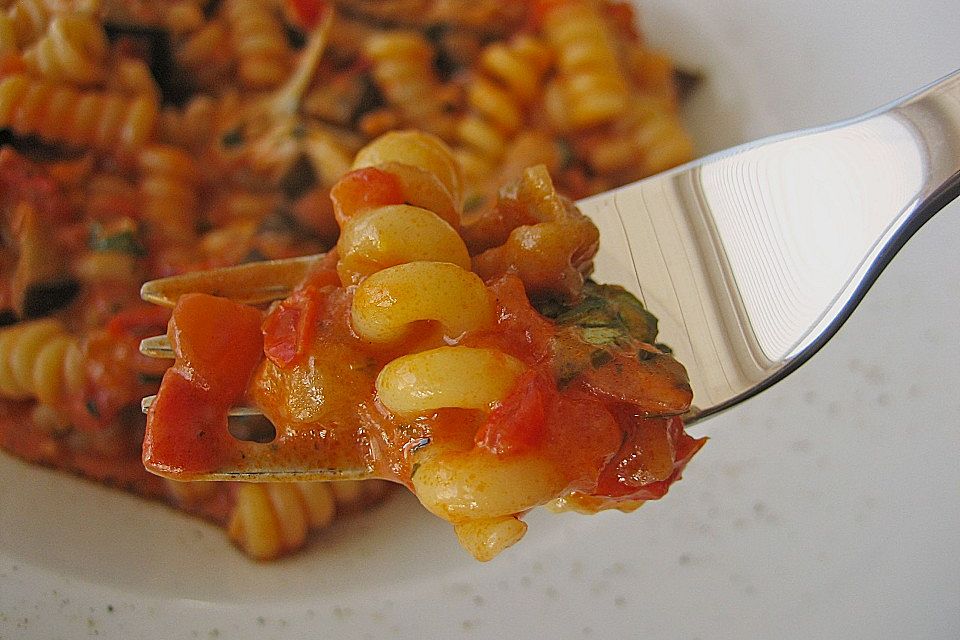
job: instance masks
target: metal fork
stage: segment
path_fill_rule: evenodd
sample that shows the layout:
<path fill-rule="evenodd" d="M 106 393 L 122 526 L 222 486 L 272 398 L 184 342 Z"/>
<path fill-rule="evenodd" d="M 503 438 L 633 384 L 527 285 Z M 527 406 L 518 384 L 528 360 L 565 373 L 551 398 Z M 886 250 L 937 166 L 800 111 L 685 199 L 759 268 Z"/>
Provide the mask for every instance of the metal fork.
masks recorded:
<path fill-rule="evenodd" d="M 597 280 L 618 283 L 632 290 L 660 320 L 660 337 L 688 369 L 696 403 L 686 420 L 692 423 L 742 402 L 787 376 L 820 349 L 838 330 L 897 251 L 933 215 L 960 194 L 960 70 L 908 96 L 859 117 L 827 126 L 770 137 L 720 152 L 650 178 L 577 202 L 580 209 L 594 220 L 601 232 L 601 251 L 596 260 Z M 224 294 L 260 302 L 285 296 L 296 283 L 295 276 L 312 258 L 254 264 L 148 282 L 141 291 L 145 300 L 172 305 L 177 295 L 188 290 Z M 150 355 L 172 355 L 163 339 L 147 339 L 142 348 Z M 280 478 L 298 474 L 298 469 L 260 469 L 257 477 Z M 340 476 L 341 470 L 310 470 L 310 477 Z M 225 470 L 221 477 L 251 477 L 250 470 Z"/>

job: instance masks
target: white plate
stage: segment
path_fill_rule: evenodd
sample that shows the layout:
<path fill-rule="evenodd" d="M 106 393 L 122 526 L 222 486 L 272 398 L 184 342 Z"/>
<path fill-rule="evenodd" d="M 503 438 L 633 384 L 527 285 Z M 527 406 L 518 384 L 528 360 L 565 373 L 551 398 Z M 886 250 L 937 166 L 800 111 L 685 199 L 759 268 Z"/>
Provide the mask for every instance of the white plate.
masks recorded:
<path fill-rule="evenodd" d="M 955 203 L 929 223 L 894 261 L 838 337 L 797 373 L 762 396 L 697 428 L 713 437 L 666 499 L 632 514 L 568 515 L 533 514 L 527 539 L 490 564 L 479 565 L 458 549 L 449 529 L 403 497 L 366 516 L 339 525 L 306 553 L 269 566 L 249 562 L 225 542 L 221 532 L 166 509 L 2 457 L 0 466 L 0 638 L 274 638 L 319 637 L 501 638 L 960 638 L 960 417 L 960 342 L 956 334 L 960 315 L 960 206 Z M 689 108 L 691 124 L 705 152 L 754 137 L 852 116 L 904 94 L 960 66 L 960 15 L 954 1 L 872 2 L 729 0 L 724 3 L 645 1 L 644 22 L 651 37 L 688 65 L 703 67 L 709 80 Z"/>

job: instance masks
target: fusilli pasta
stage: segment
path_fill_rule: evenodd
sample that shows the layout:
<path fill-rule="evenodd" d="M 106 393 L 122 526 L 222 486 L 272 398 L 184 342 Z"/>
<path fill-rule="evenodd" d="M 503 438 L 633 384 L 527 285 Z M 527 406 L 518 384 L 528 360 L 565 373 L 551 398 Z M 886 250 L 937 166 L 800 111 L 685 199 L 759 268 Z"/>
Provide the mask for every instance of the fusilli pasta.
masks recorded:
<path fill-rule="evenodd" d="M 46 405 L 55 406 L 82 384 L 82 358 L 76 338 L 70 335 L 59 321 L 52 319 L 43 319 L 24 323 L 0 330 L 0 396 L 13 399 L 35 398 Z"/>
<path fill-rule="evenodd" d="M 254 497 L 263 521 L 244 520 L 237 484 L 171 487 L 142 470 L 140 397 L 155 393 L 165 367 L 138 354 L 139 339 L 162 332 L 169 314 L 142 304 L 137 289 L 145 279 L 249 261 L 333 251 L 324 286 L 337 286 L 329 301 L 351 329 L 315 336 L 286 355 L 322 348 L 332 357 L 283 362 L 281 346 L 263 365 L 255 397 L 277 396 L 271 418 L 307 429 L 355 407 L 359 388 L 382 394 L 368 401 L 378 411 L 413 411 L 419 406 L 391 371 L 402 370 L 437 388 L 490 366 L 498 369 L 488 388 L 478 385 L 475 399 L 447 394 L 437 413 L 455 415 L 472 425 L 493 414 L 511 382 L 521 386 L 533 364 L 516 350 L 518 338 L 491 340 L 510 313 L 503 299 L 575 301 L 589 268 L 596 232 L 560 203 L 552 187 L 575 199 L 687 160 L 694 151 L 680 123 L 672 61 L 646 45 L 625 8 L 604 0 L 513 3 L 496 0 L 338 0 L 312 18 L 278 0 L 173 0 L 161 3 L 90 0 L 5 0 L 0 12 L 0 208 L 0 318 L 13 324 L 0 330 L 0 447 L 28 459 L 60 467 L 170 503 L 229 528 L 238 545 L 262 557 L 293 551 L 310 536 L 299 534 L 297 509 L 278 508 L 308 499 L 264 486 Z M 457 522 L 457 535 L 476 556 L 490 557 L 526 529 L 512 513 Z M 381 496 L 385 484 L 368 482 L 326 486 L 341 512 Z M 326 20 L 335 20 L 318 61 L 308 51 Z M 542 164 L 550 176 L 537 169 L 501 196 L 499 191 L 530 166 Z M 354 316 L 365 350 L 362 358 L 341 343 L 356 338 Z M 380 310 L 371 300 L 390 294 L 407 298 Z"/>

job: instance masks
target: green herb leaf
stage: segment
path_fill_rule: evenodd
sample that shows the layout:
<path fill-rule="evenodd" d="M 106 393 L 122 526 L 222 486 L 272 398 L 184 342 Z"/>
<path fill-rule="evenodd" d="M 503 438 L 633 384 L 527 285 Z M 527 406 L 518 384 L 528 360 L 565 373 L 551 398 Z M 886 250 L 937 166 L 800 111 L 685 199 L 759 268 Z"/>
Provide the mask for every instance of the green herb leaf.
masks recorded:
<path fill-rule="evenodd" d="M 239 146 L 244 143 L 244 136 L 241 127 L 237 127 L 224 133 L 221 139 L 221 145 L 225 148 L 234 148 Z"/>
<path fill-rule="evenodd" d="M 486 199 L 483 194 L 475 193 L 465 198 L 463 205 L 463 212 L 468 213 L 477 210 L 485 203 Z"/>
<path fill-rule="evenodd" d="M 88 246 L 92 251 L 123 253 L 137 257 L 147 256 L 147 250 L 140 241 L 135 230 L 131 229 L 126 229 L 107 235 L 103 235 L 103 230 L 98 224 L 92 228 L 88 242 Z"/>

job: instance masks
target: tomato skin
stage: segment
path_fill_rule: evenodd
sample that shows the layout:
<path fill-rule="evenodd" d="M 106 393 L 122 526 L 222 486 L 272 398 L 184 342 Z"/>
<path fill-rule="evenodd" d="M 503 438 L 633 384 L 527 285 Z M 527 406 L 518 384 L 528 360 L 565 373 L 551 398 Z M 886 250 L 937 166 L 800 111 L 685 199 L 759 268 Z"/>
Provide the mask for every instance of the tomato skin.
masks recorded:
<path fill-rule="evenodd" d="M 167 325 L 170 317 L 170 312 L 167 308 L 144 304 L 138 304 L 122 310 L 114 315 L 107 323 L 105 328 L 113 336 L 117 338 L 127 334 L 139 337 L 146 337 L 154 334 L 159 328 Z"/>
<path fill-rule="evenodd" d="M 223 445 L 231 437 L 228 430 L 226 411 L 211 399 L 212 394 L 185 376 L 183 371 L 175 367 L 168 370 L 164 376 L 160 391 L 147 415 L 147 427 L 143 441 L 142 460 L 147 467 L 173 473 L 200 473 L 215 469 L 222 457 Z M 151 428 L 151 424 L 158 420 L 164 428 Z"/>
<path fill-rule="evenodd" d="M 199 377 L 197 383 L 217 389 L 223 403 L 231 403 L 244 391 L 250 376 L 262 357 L 261 313 L 255 308 L 208 294 L 192 293 L 181 297 L 174 309 L 168 331 L 168 335 L 177 355 L 177 366 L 190 369 L 193 377 Z"/>
<path fill-rule="evenodd" d="M 486 421 L 475 435 L 475 445 L 496 454 L 507 454 L 535 448 L 544 441 L 547 430 L 548 382 L 531 369 L 520 376 L 512 392 L 491 412 Z"/>
<path fill-rule="evenodd" d="M 682 419 L 678 416 L 653 418 L 641 418 L 630 425 L 620 449 L 601 471 L 596 488 L 591 495 L 613 498 L 617 500 L 654 500 L 664 497 L 672 483 L 679 479 L 684 468 L 693 455 L 705 444 L 707 438 L 695 439 L 684 432 Z"/>
<path fill-rule="evenodd" d="M 264 354 L 279 367 L 286 367 L 299 357 L 308 351 L 313 342 L 317 321 L 324 306 L 323 299 L 316 291 L 314 287 L 306 287 L 280 303 L 272 310 L 263 323 Z"/>
<path fill-rule="evenodd" d="M 174 473 L 200 473 L 216 469 L 232 439 L 227 427 L 227 412 L 244 394 L 249 380 L 262 358 L 261 313 L 254 308 L 207 294 L 186 294 L 179 299 L 171 318 L 168 334 L 177 356 L 176 363 L 165 373 L 161 387 L 148 413 L 142 454 L 143 462 L 149 467 Z"/>
<path fill-rule="evenodd" d="M 322 0 L 287 0 L 287 6 L 292 12 L 295 18 L 304 29 L 313 29 L 319 23 L 321 15 L 325 12 L 327 3 Z"/>
<path fill-rule="evenodd" d="M 342 225 L 352 216 L 375 207 L 405 203 L 405 196 L 402 184 L 395 175 L 375 167 L 365 167 L 346 173 L 331 189 L 330 196 L 333 203 L 335 218 Z"/>

